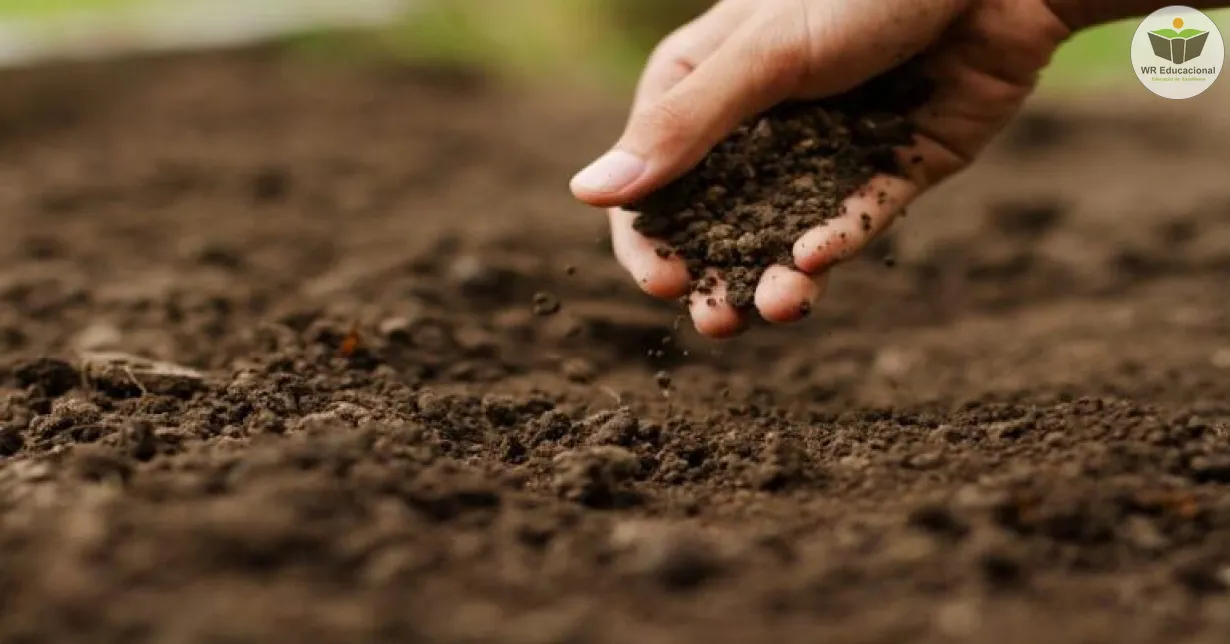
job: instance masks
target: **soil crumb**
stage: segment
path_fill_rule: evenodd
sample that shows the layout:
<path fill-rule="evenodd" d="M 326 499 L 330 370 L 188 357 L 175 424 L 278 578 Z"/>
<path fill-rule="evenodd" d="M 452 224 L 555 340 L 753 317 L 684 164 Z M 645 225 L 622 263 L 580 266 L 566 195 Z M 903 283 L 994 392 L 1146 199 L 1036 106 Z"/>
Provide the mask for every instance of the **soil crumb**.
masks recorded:
<path fill-rule="evenodd" d="M 536 316 L 551 316 L 557 314 L 561 309 L 561 304 L 558 298 L 552 294 L 547 292 L 537 292 L 533 298 L 533 310 Z"/>
<path fill-rule="evenodd" d="M 793 245 L 804 232 L 845 214 L 842 202 L 878 174 L 901 174 L 902 166 L 897 150 L 913 141 L 913 129 L 906 117 L 928 97 L 930 85 L 914 64 L 906 64 L 840 96 L 821 101 L 787 104 L 771 110 L 736 129 L 691 172 L 630 208 L 640 213 L 633 225 L 641 234 L 668 242 L 669 249 L 683 258 L 693 279 L 692 291 L 709 295 L 720 278 L 727 282 L 727 303 L 741 310 L 752 306 L 755 286 L 765 270 L 774 264 L 793 265 Z"/>

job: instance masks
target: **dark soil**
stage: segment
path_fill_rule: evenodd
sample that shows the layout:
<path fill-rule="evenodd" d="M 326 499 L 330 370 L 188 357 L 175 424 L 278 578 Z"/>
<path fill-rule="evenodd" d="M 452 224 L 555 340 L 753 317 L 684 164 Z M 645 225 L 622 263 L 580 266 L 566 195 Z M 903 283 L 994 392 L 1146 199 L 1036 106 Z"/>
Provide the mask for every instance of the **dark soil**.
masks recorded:
<path fill-rule="evenodd" d="M 691 275 L 693 292 L 709 294 L 718 278 L 726 281 L 728 303 L 738 309 L 751 308 L 756 285 L 767 267 L 777 264 L 793 266 L 792 247 L 802 234 L 846 212 L 842 202 L 878 173 L 901 175 L 900 149 L 912 142 L 913 131 L 906 117 L 928 97 L 928 85 L 913 66 L 906 64 L 846 94 L 820 102 L 786 105 L 772 110 L 742 126 L 710 152 L 698 167 L 631 208 L 639 213 L 633 227 L 646 236 L 665 241 L 667 251 L 683 257 Z"/>
<path fill-rule="evenodd" d="M 970 172 L 918 205 L 902 228 L 841 270 L 807 322 L 715 346 L 682 329 L 673 306 L 646 299 L 612 261 L 601 215 L 572 204 L 563 181 L 620 128 L 625 104 L 568 92 L 510 88 L 461 71 L 320 65 L 257 53 L 3 73 L 0 102 L 0 474 L 0 640 L 7 642 L 1159 642 L 1222 642 L 1230 623 L 1230 302 L 1230 195 L 1223 179 L 1228 117 L 1213 101 L 1160 106 L 1148 97 L 1032 110 L 1052 123 L 1041 140 L 1015 131 Z"/>

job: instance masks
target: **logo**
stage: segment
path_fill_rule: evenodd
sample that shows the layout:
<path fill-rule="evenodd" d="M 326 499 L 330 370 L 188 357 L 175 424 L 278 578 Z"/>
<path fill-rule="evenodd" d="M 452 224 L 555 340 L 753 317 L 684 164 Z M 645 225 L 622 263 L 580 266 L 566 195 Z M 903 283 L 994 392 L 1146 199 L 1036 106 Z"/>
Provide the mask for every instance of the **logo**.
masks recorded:
<path fill-rule="evenodd" d="M 1168 99 L 1185 99 L 1195 97 L 1209 88 L 1220 74 L 1224 59 L 1224 42 L 1216 24 L 1202 12 L 1185 6 L 1170 6 L 1154 12 L 1141 23 L 1132 42 L 1131 55 L 1138 79 L 1153 93 Z"/>

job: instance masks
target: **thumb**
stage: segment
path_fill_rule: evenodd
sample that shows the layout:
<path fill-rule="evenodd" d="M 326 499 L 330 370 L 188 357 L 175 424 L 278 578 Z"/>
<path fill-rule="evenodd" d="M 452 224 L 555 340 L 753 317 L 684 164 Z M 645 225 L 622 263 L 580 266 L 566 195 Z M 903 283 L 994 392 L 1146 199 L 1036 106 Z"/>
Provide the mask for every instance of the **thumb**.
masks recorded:
<path fill-rule="evenodd" d="M 683 174 L 700 162 L 709 151 L 743 121 L 785 100 L 795 91 L 806 68 L 805 43 L 801 38 L 773 36 L 783 31 L 748 22 L 689 75 L 660 98 L 634 111 L 623 135 L 616 146 L 573 178 L 570 188 L 578 199 L 597 207 L 623 206 L 639 200 Z"/>

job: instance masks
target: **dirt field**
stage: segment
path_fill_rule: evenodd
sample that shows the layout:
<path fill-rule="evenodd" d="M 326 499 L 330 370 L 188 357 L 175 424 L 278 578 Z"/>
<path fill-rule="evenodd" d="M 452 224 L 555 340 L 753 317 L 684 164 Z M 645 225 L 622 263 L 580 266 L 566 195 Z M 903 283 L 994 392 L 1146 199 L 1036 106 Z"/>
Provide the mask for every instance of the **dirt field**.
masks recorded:
<path fill-rule="evenodd" d="M 601 215 L 572 204 L 565 185 L 572 172 L 613 138 L 623 119 L 622 103 L 558 91 L 511 89 L 464 73 L 310 66 L 257 54 L 4 73 L 0 86 L 0 636 L 2 642 L 665 642 L 1224 642 L 1230 629 L 1230 188 L 1224 171 L 1230 133 L 1222 101 L 1098 100 L 1057 111 L 1039 103 L 975 169 L 919 205 L 883 245 L 836 273 L 830 296 L 801 327 L 757 329 L 736 343 L 709 344 L 676 324 L 678 309 L 643 297 L 610 259 Z M 174 363 L 152 366 L 114 352 Z"/>

